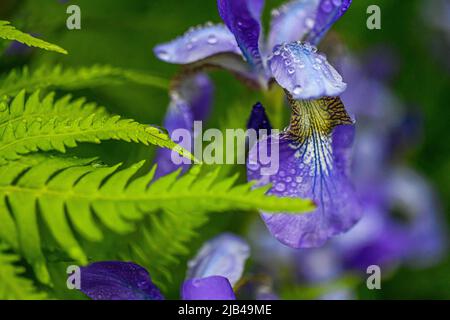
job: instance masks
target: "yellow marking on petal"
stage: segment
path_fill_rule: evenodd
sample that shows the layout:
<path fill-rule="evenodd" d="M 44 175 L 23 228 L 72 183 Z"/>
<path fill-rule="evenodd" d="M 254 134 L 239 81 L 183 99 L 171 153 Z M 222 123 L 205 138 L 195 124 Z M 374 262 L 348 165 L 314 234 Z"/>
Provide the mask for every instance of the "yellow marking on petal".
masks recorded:
<path fill-rule="evenodd" d="M 353 121 L 345 109 L 345 107 L 339 97 L 326 97 L 314 100 L 296 100 L 287 92 L 289 102 L 292 108 L 292 113 L 289 127 L 287 131 L 297 142 L 302 142 L 314 135 L 326 136 L 332 133 L 333 128 L 339 125 L 353 124 Z"/>

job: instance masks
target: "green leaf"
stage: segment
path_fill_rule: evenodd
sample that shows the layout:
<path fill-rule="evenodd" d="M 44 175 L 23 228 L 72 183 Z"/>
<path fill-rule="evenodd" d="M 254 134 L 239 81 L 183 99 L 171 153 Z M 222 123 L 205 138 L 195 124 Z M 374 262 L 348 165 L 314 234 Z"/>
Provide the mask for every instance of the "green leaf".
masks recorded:
<path fill-rule="evenodd" d="M 21 275 L 26 271 L 22 266 L 18 264 L 19 258 L 17 255 L 7 252 L 6 246 L 0 245 L 0 300 L 38 300 L 46 298 L 46 294 L 38 292 L 34 286 L 31 280 L 25 278 Z"/>
<path fill-rule="evenodd" d="M 10 25 L 10 22 L 2 20 L 0 20 L 0 38 L 10 40 L 14 40 L 32 47 L 37 47 L 42 49 L 56 52 L 64 54 L 68 54 L 66 50 L 58 46 L 34 37 L 28 34 L 22 32 L 18 30 L 13 26 Z"/>
<path fill-rule="evenodd" d="M 55 150 L 64 153 L 68 147 L 75 147 L 80 142 L 99 143 L 104 140 L 119 140 L 140 143 L 147 145 L 151 144 L 171 149 L 193 160 L 192 155 L 172 141 L 167 134 L 157 127 L 141 124 L 130 119 L 123 119 L 119 116 L 108 115 L 103 108 L 99 108 L 91 104 L 85 105 L 83 99 L 71 102 L 69 97 L 65 97 L 55 102 L 52 93 L 41 101 L 39 97 L 39 93 L 35 93 L 26 100 L 24 90 L 10 103 L 3 101 L 0 105 L 0 165 L 31 152 Z"/>
<path fill-rule="evenodd" d="M 135 174 L 143 166 L 142 162 L 123 170 L 118 170 L 119 166 L 108 167 L 100 166 L 91 160 L 60 157 L 47 157 L 43 155 L 33 155 L 0 167 L 0 219 L 7 228 L 0 229 L 0 237 L 15 249 L 19 250 L 33 267 L 38 278 L 45 283 L 50 282 L 46 267 L 46 260 L 43 254 L 39 227 L 41 218 L 61 248 L 73 259 L 86 264 L 87 258 L 82 246 L 77 239 L 80 237 L 93 242 L 101 242 L 104 237 L 99 224 L 119 235 L 127 235 L 136 230 L 136 225 L 151 213 L 161 210 L 173 214 L 186 214 L 185 219 L 189 219 L 189 215 L 197 215 L 209 212 L 222 212 L 234 210 L 254 210 L 259 209 L 269 212 L 279 211 L 296 213 L 310 211 L 315 207 L 311 201 L 294 198 L 282 198 L 266 195 L 267 187 L 255 190 L 250 183 L 234 186 L 235 178 L 217 180 L 217 170 L 203 174 L 199 167 L 195 167 L 179 178 L 177 171 L 152 182 L 155 169 L 143 176 L 134 179 Z M 165 252 L 165 248 L 159 247 L 160 252 Z M 152 242 L 150 237 L 146 243 Z"/>
<path fill-rule="evenodd" d="M 54 88 L 66 90 L 75 90 L 85 88 L 90 88 L 98 86 L 123 84 L 127 82 L 132 82 L 137 84 L 159 88 L 166 90 L 169 86 L 169 81 L 146 73 L 123 69 L 106 65 L 95 65 L 91 67 L 71 68 L 64 68 L 60 65 L 54 66 L 49 66 L 45 65 L 31 72 L 30 72 L 27 66 L 20 70 L 13 69 L 7 76 L 0 79 L 0 96 L 6 95 L 11 96 L 18 94 L 22 89 L 31 92 L 40 89 Z"/>

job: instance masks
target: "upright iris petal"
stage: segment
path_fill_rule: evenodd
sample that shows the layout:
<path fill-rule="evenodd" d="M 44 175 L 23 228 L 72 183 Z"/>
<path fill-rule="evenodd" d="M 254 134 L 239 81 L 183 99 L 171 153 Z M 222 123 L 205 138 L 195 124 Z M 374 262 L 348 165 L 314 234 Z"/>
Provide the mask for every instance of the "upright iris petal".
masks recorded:
<path fill-rule="evenodd" d="M 111 261 L 109 262 L 99 262 L 93 263 L 85 267 L 81 268 L 81 291 L 94 300 L 162 300 L 163 298 L 158 288 L 152 282 L 149 274 L 145 269 L 135 264 L 128 262 Z"/>
<path fill-rule="evenodd" d="M 264 0 L 217 0 L 219 13 L 222 19 L 234 35 L 238 44 L 242 51 L 248 63 L 256 70 L 262 71 L 264 67 L 259 46 L 260 35 L 261 31 L 261 23 L 260 23 L 262 11 L 264 4 Z"/>
<path fill-rule="evenodd" d="M 267 49 L 271 51 L 275 46 L 284 43 L 288 43 L 301 40 L 311 31 L 314 26 L 319 0 L 293 0 L 272 11 L 272 15 L 271 26 L 268 41 Z"/>
<path fill-rule="evenodd" d="M 342 17 L 351 5 L 352 0 L 321 0 L 316 15 L 314 27 L 312 31 L 308 36 L 306 40 L 315 45 L 317 45 L 323 37 L 335 22 Z"/>
<path fill-rule="evenodd" d="M 208 77 L 203 74 L 198 74 L 184 79 L 176 89 L 171 93 L 171 101 L 166 115 L 164 121 L 164 125 L 170 136 L 176 129 L 186 129 L 193 134 L 193 121 L 204 121 L 209 114 L 212 103 L 213 89 L 212 85 Z M 155 161 L 158 165 L 155 176 L 159 177 L 174 171 L 181 166 L 176 164 L 171 160 L 172 151 L 168 149 L 158 149 Z M 177 142 L 184 148 L 188 150 L 192 149 L 193 139 L 190 140 Z M 188 168 L 190 165 L 180 165 L 184 168 Z"/>
<path fill-rule="evenodd" d="M 328 62 L 325 56 L 317 53 L 317 49 L 307 43 L 296 42 L 280 45 L 275 47 L 273 53 L 268 61 L 272 74 L 281 87 L 287 90 L 296 99 L 313 99 L 325 96 L 338 96 L 347 88 L 341 76 Z"/>
<path fill-rule="evenodd" d="M 349 145 L 346 135 L 351 134 L 353 130 L 336 130 L 336 126 L 345 125 L 352 126 L 352 120 L 347 114 L 339 98 L 323 98 L 318 100 L 296 101 L 291 99 L 293 110 L 290 127 L 280 135 L 273 135 L 259 140 L 258 144 L 268 144 L 272 150 L 276 150 L 273 145 L 278 143 L 279 151 L 280 167 L 277 173 L 266 177 L 261 173 L 264 165 L 253 165 L 258 162 L 258 145 L 249 152 L 248 180 L 257 180 L 259 185 L 270 183 L 274 186 L 267 193 L 284 197 L 292 197 L 311 198 L 317 203 L 317 208 L 314 212 L 301 215 L 273 214 L 262 213 L 263 218 L 271 233 L 284 244 L 296 248 L 316 247 L 324 244 L 328 238 L 349 230 L 359 219 L 361 214 L 352 184 L 347 176 L 345 160 L 343 147 Z"/>
<path fill-rule="evenodd" d="M 193 260 L 189 261 L 189 269 L 187 274 L 187 278 L 203 278 L 211 276 L 221 276 L 228 279 L 233 287 L 241 277 L 244 269 L 245 263 L 250 253 L 250 249 L 248 245 L 243 239 L 231 234 L 223 234 L 205 243 Z"/>

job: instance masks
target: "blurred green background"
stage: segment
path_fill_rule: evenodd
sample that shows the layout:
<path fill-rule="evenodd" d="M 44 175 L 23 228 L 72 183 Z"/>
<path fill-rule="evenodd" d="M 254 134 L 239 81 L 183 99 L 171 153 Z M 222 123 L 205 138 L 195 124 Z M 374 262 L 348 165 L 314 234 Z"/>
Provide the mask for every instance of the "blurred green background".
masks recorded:
<path fill-rule="evenodd" d="M 1 72 L 5 72 L 13 66 L 29 64 L 60 63 L 66 66 L 87 66 L 95 64 L 106 64 L 144 71 L 169 79 L 176 74 L 178 67 L 157 60 L 151 50 L 156 44 L 170 40 L 184 33 L 189 27 L 210 21 L 220 22 L 215 0 L 126 0 L 76 0 L 63 3 L 56 0 L 32 0 L 26 1 L 0 0 L 0 19 L 8 20 L 24 31 L 35 34 L 68 50 L 67 56 L 35 50 L 31 56 L 8 57 L 0 62 Z M 345 17 L 338 22 L 333 30 L 339 33 L 343 41 L 355 53 L 367 52 L 377 45 L 389 46 L 398 56 L 399 64 L 392 88 L 405 103 L 419 108 L 424 118 L 424 136 L 417 147 L 408 153 L 407 162 L 428 178 L 439 194 L 448 224 L 450 208 L 450 149 L 449 145 L 450 97 L 450 71 L 433 51 L 432 43 L 440 40 L 441 35 L 431 28 L 421 16 L 425 0 L 355 0 Z M 130 84 L 118 87 L 104 87 L 76 92 L 75 95 L 86 96 L 120 114 L 137 119 L 141 122 L 160 124 L 169 101 L 166 91 Z M 450 260 L 447 256 L 439 265 L 423 270 L 400 269 L 395 275 L 384 281 L 382 290 L 373 292 L 360 287 L 359 296 L 365 298 L 450 298 Z M 209 125 L 218 127 L 227 117 L 231 105 L 240 104 L 245 115 L 255 101 L 263 99 L 261 93 L 250 91 L 225 72 L 216 72 L 211 75 L 216 85 L 213 113 Z M 100 147 L 106 160 L 112 163 L 123 161 L 125 153 L 130 163 L 142 159 L 149 159 L 153 151 L 139 146 L 125 146 L 115 143 L 113 148 L 107 143 Z M 232 215 L 218 218 L 209 224 L 200 232 L 201 236 L 193 247 L 198 247 L 202 240 L 222 229 L 240 231 Z M 82 29 L 70 31 L 65 28 L 66 9 L 69 4 L 80 5 L 82 16 Z M 373 3 L 379 5 L 382 13 L 382 30 L 368 30 L 366 26 L 366 8 Z M 270 10 L 283 2 L 276 0 L 267 0 L 264 20 L 267 26 Z M 92 146 L 84 146 L 86 154 L 93 152 Z M 180 269 L 179 279 L 183 279 L 185 269 Z"/>

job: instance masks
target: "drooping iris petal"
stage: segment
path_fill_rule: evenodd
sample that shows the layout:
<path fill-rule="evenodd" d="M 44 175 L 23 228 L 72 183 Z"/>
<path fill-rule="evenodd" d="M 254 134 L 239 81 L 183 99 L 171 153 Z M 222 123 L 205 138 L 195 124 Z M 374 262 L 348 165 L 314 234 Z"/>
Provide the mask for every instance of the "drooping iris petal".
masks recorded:
<path fill-rule="evenodd" d="M 232 234 L 225 233 L 205 243 L 193 260 L 189 261 L 188 266 L 187 278 L 203 278 L 211 276 L 221 276 L 228 279 L 233 287 L 241 277 L 244 269 L 245 263 L 250 253 L 250 249 L 248 245 L 243 239 Z"/>
<path fill-rule="evenodd" d="M 263 64 L 259 45 L 261 29 L 261 23 L 260 23 L 262 11 L 264 4 L 264 0 L 217 0 L 219 13 L 222 19 L 234 35 L 239 46 L 248 63 L 256 70 L 261 71 L 263 70 Z"/>
<path fill-rule="evenodd" d="M 338 96 L 346 89 L 346 85 L 343 81 L 342 76 L 328 62 L 324 55 L 317 53 L 317 49 L 307 43 L 295 42 L 281 45 L 275 47 L 273 53 L 269 58 L 268 62 L 273 76 L 280 86 L 287 90 L 296 99 L 313 99 L 328 96 Z"/>
<path fill-rule="evenodd" d="M 293 0 L 272 11 L 272 17 L 267 49 L 270 51 L 277 45 L 284 43 L 288 43 L 301 40 L 311 31 L 314 26 L 317 7 L 318 9 L 319 0 Z"/>
<path fill-rule="evenodd" d="M 194 279 L 189 279 L 184 282 L 181 289 L 182 300 L 235 300 L 236 298 L 231 285 L 227 278 L 220 276 L 211 276 L 206 278 Z"/>
<path fill-rule="evenodd" d="M 208 25 L 192 28 L 182 36 L 170 42 L 158 45 L 154 49 L 155 55 L 160 59 L 166 62 L 177 64 L 190 64 L 221 53 L 232 53 L 240 55 L 241 52 L 232 33 L 224 25 L 220 24 L 215 25 L 211 24 L 206 24 Z"/>
<path fill-rule="evenodd" d="M 171 100 L 163 125 L 171 136 L 176 129 L 185 129 L 191 133 L 191 139 L 187 141 L 176 141 L 179 145 L 188 150 L 192 150 L 193 141 L 194 137 L 193 126 L 194 121 L 202 121 L 206 119 L 211 109 L 213 94 L 213 88 L 212 84 L 207 76 L 203 74 L 198 74 L 184 79 L 176 89 L 171 94 Z M 190 164 L 183 164 L 179 165 L 172 161 L 172 151 L 168 149 L 158 148 L 155 160 L 158 166 L 155 175 L 156 178 L 167 174 L 174 171 L 180 167 L 187 169 Z"/>
<path fill-rule="evenodd" d="M 128 262 L 108 261 L 106 262 L 97 262 L 81 268 L 81 291 L 94 300 L 162 300 L 163 297 L 159 290 L 152 282 L 149 274 L 145 269 L 138 265 Z"/>
<path fill-rule="evenodd" d="M 293 108 L 293 114 L 290 126 L 288 130 L 279 135 L 274 135 L 261 139 L 255 147 L 250 151 L 247 166 L 248 180 L 257 180 L 260 186 L 271 182 L 272 186 L 268 193 L 282 197 L 297 197 L 314 199 L 318 208 L 313 212 L 300 215 L 274 214 L 263 213 L 263 218 L 270 232 L 281 242 L 291 247 L 298 248 L 318 247 L 322 245 L 331 237 L 348 230 L 359 220 L 361 213 L 353 186 L 346 174 L 345 170 L 346 164 L 337 164 L 333 141 L 339 140 L 340 136 L 332 135 L 333 128 L 339 125 L 351 125 L 352 121 L 345 111 L 344 107 L 338 98 L 325 98 L 317 100 L 301 101 L 291 101 Z M 261 164 L 258 159 L 260 144 L 269 144 L 268 150 L 275 150 L 279 147 L 279 169 L 276 174 L 263 176 L 262 171 L 267 165 Z M 346 134 L 348 130 L 339 130 L 336 134 Z M 342 145 L 337 144 L 338 154 Z"/>
<path fill-rule="evenodd" d="M 315 45 L 317 45 L 334 23 L 343 16 L 350 6 L 352 1 L 353 0 L 321 0 L 317 10 L 314 27 L 311 33 L 308 35 L 306 40 Z"/>

